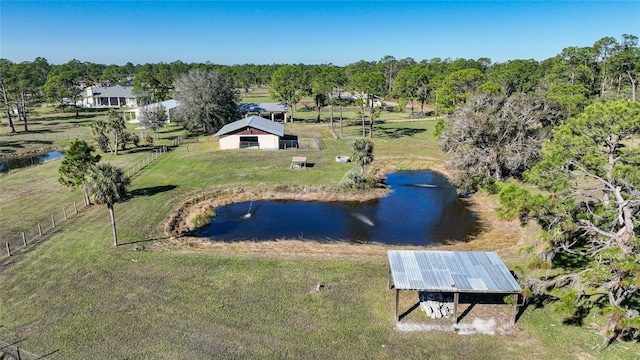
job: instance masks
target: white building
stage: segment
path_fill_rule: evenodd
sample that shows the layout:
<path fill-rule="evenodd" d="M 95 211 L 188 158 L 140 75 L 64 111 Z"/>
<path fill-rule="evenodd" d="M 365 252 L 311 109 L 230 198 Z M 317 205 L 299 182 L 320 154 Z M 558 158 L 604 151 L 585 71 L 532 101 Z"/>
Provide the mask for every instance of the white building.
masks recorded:
<path fill-rule="evenodd" d="M 130 109 L 123 110 L 124 117 L 128 122 L 136 124 L 140 122 L 139 119 L 141 109 L 147 109 L 152 108 L 155 106 L 163 106 L 167 113 L 167 123 L 173 122 L 179 103 L 175 100 L 171 99 L 160 102 Z"/>
<path fill-rule="evenodd" d="M 280 146 L 280 138 L 284 136 L 284 125 L 280 123 L 275 122 L 256 116 L 251 116 L 226 125 L 219 130 L 214 136 L 219 136 L 219 146 L 221 150 L 228 149 L 233 149 L 250 148 L 268 150 L 278 150 Z"/>
<path fill-rule="evenodd" d="M 104 107 L 116 108 L 119 107 L 133 107 L 137 106 L 136 95 L 135 97 L 132 93 L 133 86 L 123 86 L 118 85 L 114 86 L 93 86 L 87 87 L 83 95 L 83 107 L 87 108 Z"/>

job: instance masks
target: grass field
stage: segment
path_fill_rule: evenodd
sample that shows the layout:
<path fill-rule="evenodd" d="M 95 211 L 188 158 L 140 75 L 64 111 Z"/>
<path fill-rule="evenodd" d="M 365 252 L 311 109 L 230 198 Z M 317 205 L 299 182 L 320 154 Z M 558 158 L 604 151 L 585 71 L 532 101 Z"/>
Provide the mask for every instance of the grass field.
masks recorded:
<path fill-rule="evenodd" d="M 205 249 L 178 245 L 166 238 L 163 229 L 172 211 L 188 197 L 208 189 L 232 186 L 254 187 L 261 183 L 268 185 L 336 186 L 353 165 L 335 163 L 335 155 L 350 154 L 351 139 L 333 139 L 325 123 L 302 122 L 286 125 L 286 132 L 306 137 L 315 134 L 322 140 L 322 150 L 295 149 L 275 152 L 251 151 L 217 151 L 217 142 L 211 137 L 192 138 L 158 158 L 133 177 L 129 199 L 114 206 L 121 246 L 113 248 L 108 212 L 105 206 L 86 207 L 54 231 L 48 232 L 41 244 L 0 264 L 0 341 L 19 342 L 21 349 L 58 359 L 176 359 L 181 358 L 266 359 L 637 359 L 640 349 L 638 343 L 621 343 L 605 348 L 596 332 L 605 321 L 595 310 L 581 327 L 563 325 L 563 317 L 552 312 L 549 306 L 524 309 L 514 330 L 504 335 L 460 335 L 450 332 L 400 331 L 394 324 L 394 293 L 387 288 L 386 246 L 374 245 L 328 244 L 301 241 L 219 244 Z M 81 194 L 57 184 L 58 161 L 0 176 L 0 239 L 20 245 L 20 232 L 81 199 Z M 445 158 L 432 137 L 433 121 L 392 122 L 375 126 L 375 168 L 387 170 L 441 168 Z M 496 250 L 512 268 L 527 260 L 518 249 L 536 243 L 536 228 L 520 228 L 516 223 L 498 221 L 491 213 L 496 199 L 481 193 L 473 200 L 486 230 L 474 241 L 442 248 L 468 250 Z M 61 117 L 57 124 L 41 121 L 39 133 L 66 135 L 76 128 L 67 122 L 86 120 Z M 148 148 L 103 158 L 126 168 L 149 156 Z M 289 171 L 291 156 L 306 156 L 315 166 L 303 171 Z M 462 320 L 463 325 L 477 315 L 508 316 L 510 306 L 483 313 L 479 305 Z M 406 324 L 429 323 L 418 309 L 405 318 Z M 401 309 L 408 309 L 416 302 L 417 294 L 408 292 L 401 297 Z M 159 142 L 168 142 L 180 130 L 170 128 L 161 133 Z M 20 142 L 7 144 L 2 136 L 0 149 L 20 149 Z M 348 137 L 359 136 L 359 125 L 344 128 Z M 51 146 L 65 146 L 62 138 Z"/>

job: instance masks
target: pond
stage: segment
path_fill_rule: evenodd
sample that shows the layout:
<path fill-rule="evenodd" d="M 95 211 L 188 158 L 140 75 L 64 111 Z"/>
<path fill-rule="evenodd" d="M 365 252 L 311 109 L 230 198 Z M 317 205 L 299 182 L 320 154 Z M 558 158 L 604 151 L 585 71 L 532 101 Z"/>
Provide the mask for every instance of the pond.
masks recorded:
<path fill-rule="evenodd" d="M 239 203 L 218 208 L 210 224 L 195 232 L 198 237 L 207 237 L 214 241 L 257 240 L 261 241 L 287 238 L 296 238 L 323 241 L 377 242 L 385 244 L 422 246 L 460 240 L 477 233 L 479 229 L 476 215 L 468 207 L 464 201 L 458 198 L 456 190 L 442 174 L 426 171 L 410 171 L 389 174 L 386 180 L 391 192 L 382 198 L 364 202 L 279 201 L 263 200 Z"/>
<path fill-rule="evenodd" d="M 8 174 L 12 170 L 31 166 L 41 164 L 46 162 L 64 157 L 64 153 L 57 151 L 52 151 L 47 153 L 29 156 L 12 158 L 5 159 L 0 161 L 0 174 Z"/>

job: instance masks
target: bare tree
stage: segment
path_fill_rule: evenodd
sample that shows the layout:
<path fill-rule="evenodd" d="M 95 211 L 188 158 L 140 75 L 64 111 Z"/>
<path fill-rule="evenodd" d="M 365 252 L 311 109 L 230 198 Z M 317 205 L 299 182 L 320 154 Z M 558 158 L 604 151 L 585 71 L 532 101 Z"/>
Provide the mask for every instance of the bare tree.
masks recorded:
<path fill-rule="evenodd" d="M 140 110 L 139 119 L 141 125 L 148 129 L 150 129 L 155 132 L 168 121 L 167 109 L 161 104 L 155 104 L 144 107 Z"/>
<path fill-rule="evenodd" d="M 537 159 L 542 140 L 548 137 L 551 125 L 556 125 L 563 116 L 552 103 L 532 96 L 516 95 L 507 98 L 501 97 L 493 97 L 485 93 L 473 95 L 463 107 L 452 115 L 451 120 L 444 123 L 439 139 L 441 148 L 452 155 L 448 163 L 451 167 L 460 170 L 458 182 L 468 190 L 475 190 L 478 185 L 490 183 L 495 180 L 501 180 L 508 176 L 519 178 Z"/>
<path fill-rule="evenodd" d="M 226 124 L 239 119 L 241 115 L 236 103 L 240 97 L 233 86 L 233 82 L 226 76 L 216 71 L 210 72 L 197 69 L 192 69 L 175 80 L 175 98 L 179 103 L 177 121 L 188 130 L 192 132 L 202 129 L 206 133 L 214 132 Z"/>

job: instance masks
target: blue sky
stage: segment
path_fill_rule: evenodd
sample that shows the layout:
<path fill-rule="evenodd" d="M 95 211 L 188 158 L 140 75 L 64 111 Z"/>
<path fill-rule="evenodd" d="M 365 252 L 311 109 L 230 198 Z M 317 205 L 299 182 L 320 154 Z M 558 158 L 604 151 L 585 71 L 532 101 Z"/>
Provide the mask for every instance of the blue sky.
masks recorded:
<path fill-rule="evenodd" d="M 344 65 L 361 60 L 376 61 L 386 55 L 391 55 L 398 59 L 411 57 L 417 61 L 436 57 L 477 59 L 485 56 L 495 62 L 519 59 L 544 60 L 557 54 L 567 46 L 590 46 L 602 37 L 610 36 L 619 40 L 624 33 L 640 36 L 640 1 L 606 2 L 576 1 L 409 1 L 405 2 L 385 1 L 256 1 L 14 1 L 0 0 L 0 57 L 17 62 L 44 57 L 52 64 L 61 64 L 73 59 L 104 64 L 123 64 L 129 61 L 135 64 L 181 61 L 186 62 L 209 62 L 218 64 L 325 63 Z"/>

